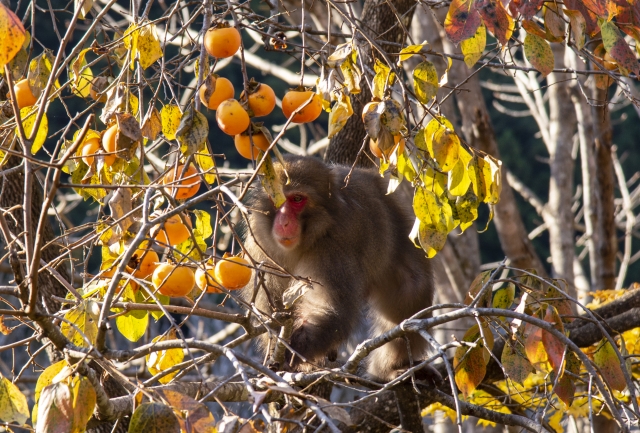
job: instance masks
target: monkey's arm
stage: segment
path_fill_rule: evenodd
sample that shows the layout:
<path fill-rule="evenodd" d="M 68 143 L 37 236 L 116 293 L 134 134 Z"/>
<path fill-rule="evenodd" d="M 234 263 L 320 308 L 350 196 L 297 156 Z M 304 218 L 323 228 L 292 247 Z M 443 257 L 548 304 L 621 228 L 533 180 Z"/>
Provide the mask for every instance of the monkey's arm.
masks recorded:
<path fill-rule="evenodd" d="M 334 351 L 344 342 L 348 339 L 357 324 L 361 322 L 363 315 L 363 305 L 358 305 L 359 300 L 364 303 L 361 286 L 363 279 L 356 270 L 349 270 L 336 263 L 330 263 L 322 267 L 329 272 L 315 273 L 313 288 L 308 290 L 295 306 L 295 321 L 290 343 L 291 347 L 299 354 L 311 362 L 320 360 L 329 353 Z M 294 365 L 301 361 L 297 359 Z"/>

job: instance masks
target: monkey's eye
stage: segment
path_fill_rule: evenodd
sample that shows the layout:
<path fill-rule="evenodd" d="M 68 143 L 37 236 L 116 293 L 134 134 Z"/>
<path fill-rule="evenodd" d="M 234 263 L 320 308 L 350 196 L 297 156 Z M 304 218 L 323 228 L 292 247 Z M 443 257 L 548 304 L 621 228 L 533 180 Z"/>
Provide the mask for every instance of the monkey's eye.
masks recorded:
<path fill-rule="evenodd" d="M 302 202 L 304 200 L 303 196 L 299 195 L 295 195 L 292 197 L 292 201 L 298 203 Z"/>

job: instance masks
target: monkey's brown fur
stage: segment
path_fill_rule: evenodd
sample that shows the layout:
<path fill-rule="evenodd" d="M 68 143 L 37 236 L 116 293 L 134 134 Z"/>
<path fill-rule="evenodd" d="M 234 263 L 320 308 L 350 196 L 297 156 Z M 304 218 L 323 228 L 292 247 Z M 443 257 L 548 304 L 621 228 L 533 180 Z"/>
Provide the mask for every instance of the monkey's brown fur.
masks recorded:
<path fill-rule="evenodd" d="M 299 242 L 292 248 L 283 247 L 274 236 L 274 219 L 277 211 L 263 189 L 256 191 L 249 203 L 253 211 L 249 218 L 249 227 L 245 248 L 256 261 L 276 262 L 292 275 L 310 279 L 315 283 L 293 307 L 295 320 L 290 345 L 297 352 L 312 362 L 321 362 L 325 356 L 336 351 L 365 319 L 363 315 L 369 313 L 371 326 L 370 335 L 374 336 L 387 331 L 415 313 L 432 305 L 433 290 L 432 266 L 422 250 L 415 247 L 408 237 L 414 220 L 410 198 L 399 194 L 386 195 L 387 181 L 372 170 L 355 169 L 346 187 L 344 180 L 349 171 L 349 167 L 329 166 L 314 158 L 289 157 L 285 163 L 291 182 L 283 187 L 286 197 L 307 197 L 302 210 L 296 217 L 300 225 Z M 369 357 L 367 370 L 370 376 L 382 380 L 389 380 L 397 376 L 398 370 L 409 367 L 409 358 L 406 340 L 396 339 L 373 352 Z M 270 294 L 269 298 L 277 302 L 283 293 L 296 280 L 266 275 L 265 285 Z M 414 360 L 424 359 L 426 342 L 418 336 L 410 336 L 411 354 Z M 255 302 L 260 311 L 273 312 L 267 297 L 261 288 Z M 269 342 L 268 337 L 259 343 L 264 351 Z M 276 170 L 285 182 L 281 166 L 276 164 Z M 250 296 L 251 289 L 246 289 L 245 295 Z"/>

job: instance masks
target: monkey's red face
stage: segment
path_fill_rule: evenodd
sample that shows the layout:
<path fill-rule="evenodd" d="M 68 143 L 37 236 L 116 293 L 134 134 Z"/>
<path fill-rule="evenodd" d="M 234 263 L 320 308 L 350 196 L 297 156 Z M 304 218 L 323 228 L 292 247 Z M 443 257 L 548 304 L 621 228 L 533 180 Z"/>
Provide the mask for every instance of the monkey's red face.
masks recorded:
<path fill-rule="evenodd" d="M 299 244 L 301 236 L 302 229 L 300 221 L 300 214 L 304 209 L 308 199 L 305 195 L 298 193 L 293 193 L 286 196 L 286 201 L 276 212 L 272 230 L 275 240 L 283 247 L 287 249 L 293 249 Z"/>

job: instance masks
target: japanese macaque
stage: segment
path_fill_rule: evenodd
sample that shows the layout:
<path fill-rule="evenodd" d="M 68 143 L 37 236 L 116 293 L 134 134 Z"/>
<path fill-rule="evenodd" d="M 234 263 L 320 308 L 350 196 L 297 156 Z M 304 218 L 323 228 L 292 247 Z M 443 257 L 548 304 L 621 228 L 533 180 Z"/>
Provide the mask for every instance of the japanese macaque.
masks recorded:
<path fill-rule="evenodd" d="M 345 186 L 349 167 L 329 166 L 314 158 L 288 157 L 285 165 L 290 181 L 287 185 L 281 164 L 274 167 L 282 180 L 286 202 L 277 209 L 263 189 L 256 190 L 249 203 L 251 211 L 245 248 L 254 260 L 277 264 L 293 276 L 305 278 L 312 282 L 312 287 L 292 306 L 294 322 L 290 343 L 292 349 L 311 363 L 322 363 L 326 355 L 331 357 L 356 329 L 366 322 L 370 327 L 370 336 L 376 336 L 390 329 L 419 311 L 432 305 L 433 292 L 432 267 L 424 252 L 413 245 L 408 236 L 414 221 L 410 198 L 401 194 L 386 195 L 387 182 L 374 170 L 354 169 Z M 413 360 L 424 359 L 427 345 L 419 335 L 411 335 L 406 339 L 397 339 L 372 352 L 367 361 L 367 373 L 370 378 L 386 381 L 394 378 L 410 365 L 409 348 Z M 266 274 L 264 286 L 268 294 L 260 287 L 255 302 L 258 309 L 269 314 L 282 307 L 281 295 L 292 285 L 297 283 L 296 279 Z M 265 351 L 275 343 L 266 338 L 259 343 Z M 288 356 L 294 368 L 300 369 L 300 358 Z M 253 290 L 246 289 L 245 297 L 251 297 Z"/>

